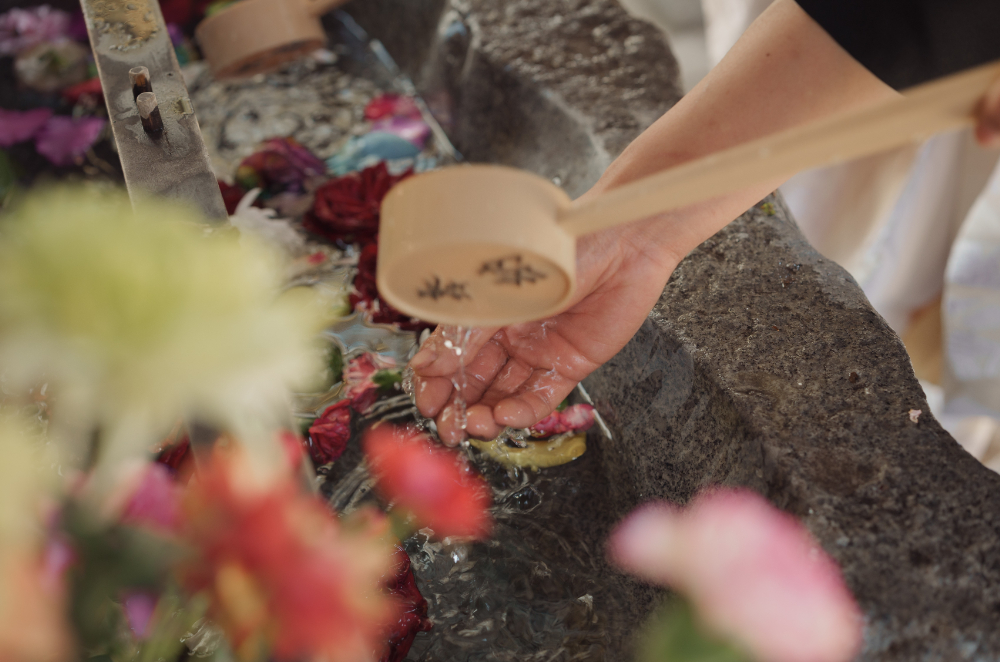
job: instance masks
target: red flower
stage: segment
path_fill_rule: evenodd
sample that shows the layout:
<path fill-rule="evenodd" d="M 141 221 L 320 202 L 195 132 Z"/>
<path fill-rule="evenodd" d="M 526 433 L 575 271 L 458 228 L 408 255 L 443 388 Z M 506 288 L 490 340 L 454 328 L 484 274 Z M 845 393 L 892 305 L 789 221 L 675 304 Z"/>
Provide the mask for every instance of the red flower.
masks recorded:
<path fill-rule="evenodd" d="M 369 429 L 364 439 L 364 450 L 370 467 L 377 480 L 377 488 L 385 498 L 413 515 L 421 525 L 429 527 L 439 536 L 486 537 L 493 525 L 488 510 L 491 500 L 489 488 L 481 478 L 475 475 L 460 455 L 436 446 L 420 433 L 386 424 Z"/>
<path fill-rule="evenodd" d="M 350 527 L 341 525 L 319 499 L 302 493 L 290 471 L 262 479 L 259 470 L 240 452 L 218 448 L 187 489 L 183 504 L 186 524 L 185 538 L 196 552 L 181 570 L 181 581 L 190 592 L 206 592 L 211 599 L 209 616 L 223 628 L 239 657 L 261 659 L 268 655 L 277 660 L 325 659 L 331 662 L 351 662 L 366 658 L 383 644 L 383 636 L 399 611 L 379 586 L 393 567 L 393 547 L 388 541 L 388 527 L 384 517 L 369 516 Z"/>
<path fill-rule="evenodd" d="M 340 401 L 329 407 L 313 423 L 309 429 L 309 452 L 315 466 L 321 466 L 335 461 L 345 452 L 350 436 L 351 401 L 346 399 Z"/>
<path fill-rule="evenodd" d="M 61 96 L 71 104 L 75 104 L 84 96 L 89 96 L 96 100 L 103 100 L 103 95 L 101 83 L 99 77 L 95 77 L 88 80 L 66 88 L 62 90 Z"/>
<path fill-rule="evenodd" d="M 354 241 L 371 239 L 377 234 L 381 202 L 392 186 L 412 174 L 411 169 L 398 176 L 390 175 L 384 161 L 361 171 L 330 180 L 316 190 L 314 207 L 311 213 L 306 215 L 303 224 L 306 229 L 331 241 Z"/>
<path fill-rule="evenodd" d="M 396 117 L 420 118 L 421 114 L 413 98 L 396 94 L 388 93 L 377 96 L 366 105 L 364 112 L 366 120 L 373 121 Z"/>
<path fill-rule="evenodd" d="M 376 287 L 377 241 L 364 246 L 359 257 L 358 270 L 354 282 L 354 291 L 349 296 L 349 302 L 353 309 L 365 313 L 376 323 L 395 324 L 404 330 L 414 331 L 418 334 L 426 328 L 434 328 L 434 325 L 404 314 L 387 304 L 380 296 Z"/>
<path fill-rule="evenodd" d="M 244 189 L 238 185 L 230 185 L 219 179 L 218 183 L 228 215 L 234 214 L 239 203 L 246 193 Z"/>
<path fill-rule="evenodd" d="M 305 182 L 310 179 L 324 175 L 326 171 L 326 165 L 306 148 L 291 137 L 268 139 L 260 149 L 243 160 L 237 169 L 236 181 L 243 189 L 248 190 L 259 187 L 268 195 L 273 195 L 288 191 L 301 192 L 305 190 Z"/>
<path fill-rule="evenodd" d="M 535 437 L 547 437 L 574 431 L 581 431 L 589 429 L 594 424 L 594 408 L 587 404 L 578 404 L 568 407 L 562 411 L 555 411 L 530 428 L 531 435 Z"/>
<path fill-rule="evenodd" d="M 395 573 L 386 586 L 390 595 L 400 603 L 402 610 L 396 622 L 385 635 L 387 646 L 381 657 L 379 662 L 403 662 L 418 632 L 432 630 L 433 623 L 427 618 L 428 604 L 417 588 L 409 557 L 401 546 L 396 545 L 395 560 L 396 564 Z"/>

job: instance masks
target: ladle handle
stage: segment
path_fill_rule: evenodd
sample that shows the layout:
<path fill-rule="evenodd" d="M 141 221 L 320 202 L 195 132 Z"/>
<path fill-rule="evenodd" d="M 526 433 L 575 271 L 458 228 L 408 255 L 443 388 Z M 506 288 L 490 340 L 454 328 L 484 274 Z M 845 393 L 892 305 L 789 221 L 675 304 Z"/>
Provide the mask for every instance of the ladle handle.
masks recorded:
<path fill-rule="evenodd" d="M 925 139 L 938 132 L 971 124 L 978 104 L 992 83 L 1000 77 L 1000 60 L 912 88 L 896 99 L 876 107 L 853 111 L 790 129 L 665 170 L 617 188 L 581 204 L 573 203 L 559 214 L 560 225 L 576 236 L 661 213 L 814 167 L 842 162 Z"/>

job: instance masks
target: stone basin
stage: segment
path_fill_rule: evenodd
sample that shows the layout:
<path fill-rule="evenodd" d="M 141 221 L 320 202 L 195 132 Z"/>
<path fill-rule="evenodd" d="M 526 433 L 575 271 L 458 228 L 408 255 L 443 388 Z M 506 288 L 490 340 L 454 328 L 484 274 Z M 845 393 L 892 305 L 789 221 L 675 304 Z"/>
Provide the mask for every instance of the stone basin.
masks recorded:
<path fill-rule="evenodd" d="M 840 565 L 868 620 L 862 660 L 992 660 L 1000 658 L 1000 478 L 963 451 L 932 417 L 902 344 L 844 270 L 820 256 L 803 238 L 779 197 L 770 197 L 702 245 L 680 264 L 643 327 L 620 354 L 584 382 L 611 431 L 611 440 L 592 434 L 588 453 L 579 461 L 546 474 L 570 495 L 558 521 L 566 537 L 596 550 L 592 584 L 606 587 L 607 605 L 593 604 L 607 613 L 605 642 L 573 659 L 629 660 L 634 627 L 655 605 L 660 592 L 623 576 L 600 561 L 600 548 L 613 523 L 641 502 L 658 497 L 684 502 L 699 489 L 714 484 L 750 486 L 802 520 Z M 557 180 L 572 195 L 582 194 L 626 144 L 679 99 L 677 64 L 659 31 L 627 15 L 613 0 L 356 0 L 345 9 L 391 53 L 467 160 L 505 163 Z M 1 1 L 0 9 L 39 2 Z M 72 0 L 49 2 L 72 10 Z M 914 423 L 909 411 L 923 411 Z"/>
<path fill-rule="evenodd" d="M 576 529 L 599 547 L 613 522 L 641 502 L 657 497 L 684 502 L 700 488 L 715 484 L 750 486 L 802 520 L 840 565 L 868 620 L 862 660 L 992 660 L 1000 657 L 1000 478 L 962 450 L 932 417 L 901 342 L 842 268 L 819 255 L 803 238 L 779 196 L 772 196 L 702 245 L 680 264 L 642 329 L 620 354 L 584 382 L 609 427 L 612 440 L 590 439 L 604 480 L 578 495 Z M 574 195 L 584 192 L 625 145 L 679 98 L 677 65 L 659 31 L 631 18 L 612 0 L 356 0 L 345 9 L 388 50 L 413 81 L 465 159 L 510 164 L 555 179 Z M 616 621 L 633 625 L 656 604 L 657 593 L 602 566 L 594 571 L 614 588 Z M 627 660 L 631 637 L 627 632 L 607 637 L 606 660 Z"/>

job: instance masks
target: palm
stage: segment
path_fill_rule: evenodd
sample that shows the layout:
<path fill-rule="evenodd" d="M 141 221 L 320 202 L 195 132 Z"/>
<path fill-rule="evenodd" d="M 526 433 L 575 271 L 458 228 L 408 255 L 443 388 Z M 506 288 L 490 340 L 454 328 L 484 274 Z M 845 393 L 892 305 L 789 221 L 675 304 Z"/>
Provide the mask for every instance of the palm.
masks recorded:
<path fill-rule="evenodd" d="M 654 241 L 642 223 L 625 232 L 611 231 L 590 236 L 580 242 L 578 260 L 578 297 L 568 310 L 549 319 L 499 328 L 473 330 L 466 347 L 464 399 L 468 406 L 467 433 L 480 438 L 494 438 L 504 426 L 526 428 L 550 413 L 584 377 L 613 356 L 629 341 L 656 301 L 678 259 Z M 445 348 L 439 328 L 414 360 L 417 405 L 425 416 L 436 417 L 439 433 L 446 443 L 458 443 L 465 435 L 456 418 L 455 391 L 459 361 L 454 352 Z M 427 356 L 436 357 L 424 366 Z"/>

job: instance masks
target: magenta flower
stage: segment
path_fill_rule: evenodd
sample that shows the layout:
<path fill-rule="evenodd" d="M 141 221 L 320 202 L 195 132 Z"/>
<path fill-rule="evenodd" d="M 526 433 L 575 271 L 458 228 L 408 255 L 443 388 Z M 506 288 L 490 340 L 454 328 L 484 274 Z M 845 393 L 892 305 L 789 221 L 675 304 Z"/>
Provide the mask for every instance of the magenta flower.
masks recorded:
<path fill-rule="evenodd" d="M 422 148 L 431 132 L 430 127 L 421 118 L 405 117 L 394 117 L 390 119 L 384 119 L 374 122 L 371 129 L 374 132 L 383 132 L 392 134 L 402 138 L 416 146 Z"/>
<path fill-rule="evenodd" d="M 70 15 L 60 10 L 54 9 L 46 5 L 28 8 L 14 8 L 0 16 L 0 55 L 15 55 L 42 42 L 52 41 L 65 36 L 70 25 Z"/>
<path fill-rule="evenodd" d="M 158 463 L 151 463 L 137 476 L 136 487 L 125 504 L 120 519 L 122 523 L 150 528 L 163 533 L 170 533 L 176 531 L 180 524 L 180 500 L 182 490 L 167 467 Z"/>
<path fill-rule="evenodd" d="M 0 147 L 8 147 L 16 143 L 28 140 L 35 136 L 52 115 L 52 111 L 48 108 L 37 108 L 26 111 L 7 110 L 0 108 Z"/>
<path fill-rule="evenodd" d="M 595 418 L 593 406 L 586 404 L 578 404 L 567 407 L 564 411 L 554 411 L 549 415 L 530 428 L 530 432 L 533 437 L 547 437 L 570 432 L 585 431 L 593 425 Z"/>
<path fill-rule="evenodd" d="M 716 633 L 744 645 L 755 658 L 772 662 L 844 662 L 854 658 L 860 647 L 862 622 L 860 612 L 844 583 L 837 565 L 816 543 L 797 519 L 774 508 L 762 497 L 750 491 L 726 489 L 701 494 L 684 510 L 663 502 L 647 504 L 628 516 L 610 537 L 610 556 L 623 568 L 651 582 L 672 587 L 691 599 L 702 621 Z"/>
<path fill-rule="evenodd" d="M 52 116 L 39 131 L 36 138 L 36 150 L 57 166 L 69 165 L 82 156 L 97 141 L 107 121 L 102 118 L 94 117 L 73 118 L 66 116 Z"/>

